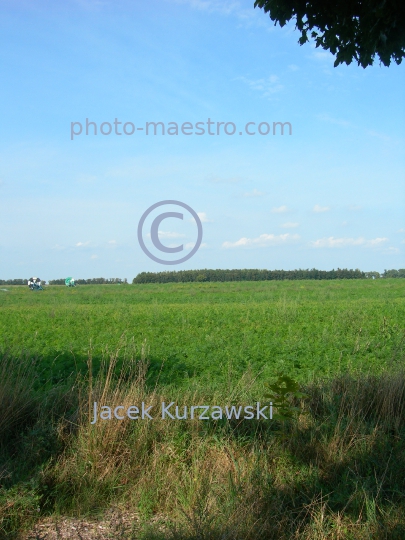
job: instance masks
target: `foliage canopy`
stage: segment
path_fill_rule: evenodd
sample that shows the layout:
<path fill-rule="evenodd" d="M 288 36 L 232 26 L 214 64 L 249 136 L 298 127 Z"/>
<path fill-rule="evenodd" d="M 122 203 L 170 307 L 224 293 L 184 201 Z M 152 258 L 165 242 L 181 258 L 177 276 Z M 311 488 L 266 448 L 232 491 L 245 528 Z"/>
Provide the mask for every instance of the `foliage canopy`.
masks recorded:
<path fill-rule="evenodd" d="M 330 3 L 323 0 L 256 0 L 254 6 L 261 8 L 270 15 L 271 20 L 283 27 L 290 19 L 296 18 L 296 28 L 302 32 L 299 41 L 301 45 L 309 41 L 308 34 L 315 40 L 316 46 L 328 50 L 336 56 L 335 66 L 344 63 L 349 64 L 354 60 L 364 68 L 373 64 L 376 54 L 385 66 L 389 66 L 392 59 L 399 65 L 405 55 L 405 2 L 401 0 L 336 0 Z"/>

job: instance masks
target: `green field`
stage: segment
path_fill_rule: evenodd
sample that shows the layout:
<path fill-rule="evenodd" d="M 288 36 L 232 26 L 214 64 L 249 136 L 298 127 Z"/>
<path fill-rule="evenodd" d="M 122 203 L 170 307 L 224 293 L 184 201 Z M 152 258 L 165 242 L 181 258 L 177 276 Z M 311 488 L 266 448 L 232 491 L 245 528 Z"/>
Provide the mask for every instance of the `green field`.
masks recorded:
<path fill-rule="evenodd" d="M 71 517 L 80 528 L 89 516 L 102 521 L 113 507 L 121 517 L 133 512 L 139 517 L 128 524 L 132 530 L 114 529 L 108 537 L 124 540 L 343 540 L 405 539 L 405 279 L 375 280 L 289 281 L 131 285 L 50 286 L 37 293 L 19 285 L 0 289 L 0 539 L 56 538 L 34 533 L 32 527 L 52 519 L 59 536 L 61 518 Z M 274 399 L 276 417 L 250 420 L 236 418 L 169 420 L 117 420 L 91 422 L 93 402 L 109 407 L 149 403 L 158 409 L 163 402 L 184 405 L 244 405 Z M 283 381 L 278 374 L 291 375 L 287 397 L 282 403 Z"/>
<path fill-rule="evenodd" d="M 96 367 L 107 349 L 114 352 L 122 345 L 122 357 L 131 341 L 139 348 L 146 342 L 152 380 L 158 372 L 162 383 L 174 382 L 180 386 L 193 376 L 202 381 L 219 382 L 228 377 L 240 375 L 249 368 L 267 378 L 280 370 L 291 373 L 301 380 L 352 370 L 378 372 L 399 357 L 404 345 L 405 311 L 405 280 L 397 279 L 368 280 L 242 282 L 232 283 L 77 286 L 74 290 L 59 286 L 49 286 L 42 292 L 31 291 L 24 287 L 8 287 L 8 291 L 0 291 L 0 349 L 19 356 L 23 350 L 40 358 L 46 378 L 51 375 L 54 382 L 65 379 L 72 372 L 85 369 L 90 347 Z"/>

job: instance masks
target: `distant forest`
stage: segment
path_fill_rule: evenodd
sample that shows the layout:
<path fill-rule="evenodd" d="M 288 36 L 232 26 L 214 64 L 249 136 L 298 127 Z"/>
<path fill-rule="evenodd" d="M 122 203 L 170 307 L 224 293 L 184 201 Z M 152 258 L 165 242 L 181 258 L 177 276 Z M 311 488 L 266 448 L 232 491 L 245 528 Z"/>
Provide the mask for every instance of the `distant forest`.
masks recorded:
<path fill-rule="evenodd" d="M 127 279 L 115 278 L 93 278 L 89 279 L 75 279 L 75 283 L 80 285 L 105 284 L 127 284 Z M 50 280 L 48 285 L 65 285 L 65 280 L 63 277 L 62 279 Z"/>
<path fill-rule="evenodd" d="M 405 269 L 393 270 L 386 270 L 381 274 L 378 272 L 363 272 L 358 269 L 340 269 L 327 271 L 314 269 L 284 270 L 235 269 L 231 270 L 215 269 L 191 270 L 156 272 L 143 272 L 137 275 L 133 280 L 133 284 L 157 283 L 180 282 L 214 282 L 247 281 L 286 280 L 309 280 L 356 279 L 399 278 L 405 278 Z"/>
<path fill-rule="evenodd" d="M 131 283 L 135 284 L 181 282 L 215 282 L 248 281 L 287 280 L 308 280 L 357 279 L 405 278 L 405 269 L 393 270 L 385 270 L 381 273 L 375 271 L 369 272 L 364 272 L 357 269 L 341 269 L 327 271 L 314 269 L 284 270 L 234 269 L 229 270 L 217 269 L 189 270 L 157 272 L 142 272 L 135 277 Z M 92 278 L 90 279 L 76 279 L 75 283 L 79 285 L 122 284 L 128 284 L 127 278 Z M 28 285 L 28 279 L 0 280 L 0 285 Z M 48 285 L 65 285 L 65 278 L 49 280 Z"/>
<path fill-rule="evenodd" d="M 119 278 L 92 278 L 90 279 L 75 279 L 76 284 L 84 285 L 88 285 L 95 284 L 95 285 L 102 284 L 126 284 L 128 283 L 126 278 L 123 279 Z M 0 280 L 0 285 L 28 285 L 28 279 L 12 279 L 10 280 Z M 48 283 L 49 285 L 65 285 L 65 278 L 60 278 L 62 279 L 50 280 Z M 47 283 L 45 280 L 42 280 L 42 283 Z"/>

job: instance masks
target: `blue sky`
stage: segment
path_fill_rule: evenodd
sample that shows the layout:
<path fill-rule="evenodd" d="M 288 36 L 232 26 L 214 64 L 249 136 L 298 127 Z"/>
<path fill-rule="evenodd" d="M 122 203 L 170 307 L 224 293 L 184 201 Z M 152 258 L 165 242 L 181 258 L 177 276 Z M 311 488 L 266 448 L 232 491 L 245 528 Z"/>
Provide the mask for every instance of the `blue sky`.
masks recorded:
<path fill-rule="evenodd" d="M 0 279 L 38 275 L 47 280 L 72 275 L 83 278 L 103 276 L 133 278 L 138 272 L 196 268 L 356 268 L 379 271 L 405 267 L 405 65 L 362 67 L 356 65 L 333 67 L 334 56 L 309 44 L 301 47 L 293 24 L 276 28 L 265 13 L 253 7 L 253 1 L 186 0 L 130 1 L 67 0 L 60 2 L 2 0 L 0 23 L 1 100 L 0 201 Z M 156 202 L 169 199 L 183 201 L 201 215 L 204 232 L 202 248 L 186 262 L 169 268 L 152 261 L 142 251 L 137 240 L 137 225 L 144 211 Z M 100 135 L 100 124 L 116 120 L 142 127 L 148 122 L 196 123 L 209 121 L 235 123 L 236 135 L 146 135 L 143 129 L 131 135 Z M 195 241 L 196 227 L 185 214 L 183 222 L 170 217 L 160 225 L 161 242 L 169 246 L 183 244 L 186 252 Z M 290 122 L 293 134 L 247 135 L 243 130 L 248 121 L 258 123 Z M 71 140 L 71 121 L 85 125 L 86 118 L 98 125 L 98 135 L 78 135 Z M 145 228 L 145 242 L 151 244 Z"/>

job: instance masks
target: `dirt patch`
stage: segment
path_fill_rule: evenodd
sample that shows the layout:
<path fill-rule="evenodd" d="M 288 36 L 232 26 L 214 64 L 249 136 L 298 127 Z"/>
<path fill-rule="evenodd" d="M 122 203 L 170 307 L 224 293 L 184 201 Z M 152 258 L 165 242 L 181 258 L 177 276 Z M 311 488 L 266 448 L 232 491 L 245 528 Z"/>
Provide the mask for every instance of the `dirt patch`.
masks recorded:
<path fill-rule="evenodd" d="M 111 540 L 116 539 L 135 540 L 138 538 L 142 528 L 141 521 L 138 513 L 117 509 L 111 509 L 101 518 L 89 518 L 57 517 L 47 518 L 39 522 L 29 531 L 19 536 L 19 540 Z M 156 516 L 149 521 L 149 525 L 155 525 L 159 531 L 165 531 L 164 518 L 161 516 Z"/>

